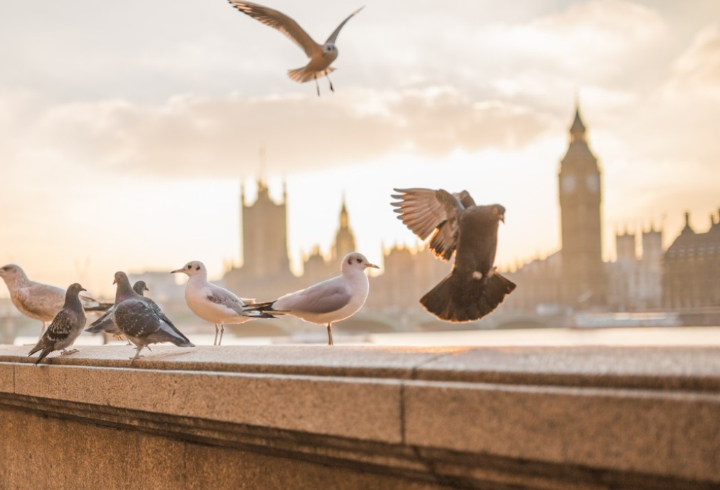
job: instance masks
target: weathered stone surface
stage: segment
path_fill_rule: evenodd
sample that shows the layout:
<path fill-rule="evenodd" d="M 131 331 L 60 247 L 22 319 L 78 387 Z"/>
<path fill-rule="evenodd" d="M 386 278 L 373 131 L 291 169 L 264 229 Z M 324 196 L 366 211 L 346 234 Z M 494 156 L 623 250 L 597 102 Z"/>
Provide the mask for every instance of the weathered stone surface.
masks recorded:
<path fill-rule="evenodd" d="M 37 366 L 24 364 L 16 366 L 15 381 L 17 394 L 52 399 L 160 413 L 251 425 L 397 443 L 401 442 L 400 411 L 400 385 L 398 381 L 319 377 L 224 373 L 206 373 L 136 369 L 105 369 L 80 366 Z"/>
<path fill-rule="evenodd" d="M 46 446 L 60 454 L 52 488 L 84 488 L 88 461 L 130 488 L 143 488 L 148 474 L 159 473 L 168 488 L 250 488 L 268 481 L 277 488 L 335 487 L 345 488 L 430 488 L 441 483 L 458 487 L 516 489 L 659 489 L 716 488 L 720 481 L 720 348 L 632 348 L 594 347 L 564 348 L 412 348 L 303 346 L 179 348 L 161 345 L 138 362 L 129 364 L 130 347 L 83 347 L 79 354 L 33 365 L 25 347 L 0 347 L 0 488 L 22 488 L 26 481 L 42 487 L 36 469 L 38 458 L 45 458 L 41 435 L 53 441 Z M 135 468 L 126 454 L 148 454 Z M 96 456 L 87 456 L 80 447 L 81 440 Z M 32 428 L 20 415 L 34 416 Z M 81 486 L 71 484 L 83 474 Z M 77 476 L 64 475 L 66 467 Z"/>
<path fill-rule="evenodd" d="M 53 352 L 42 364 L 65 365 L 81 365 L 97 367 L 112 367 L 194 371 L 213 371 L 270 374 L 292 374 L 373 377 L 389 377 L 400 379 L 410 376 L 413 368 L 443 355 L 469 352 L 471 347 L 440 347 L 436 348 L 418 347 L 340 346 L 329 347 L 325 345 L 275 346 L 200 346 L 183 350 L 170 345 L 152 346 L 153 352 L 144 351 L 144 357 L 130 364 L 128 357 L 134 355 L 133 347 L 113 345 L 109 346 L 81 346 L 78 353 L 62 357 Z M 27 357 L 27 348 L 18 346 L 0 346 L 0 361 L 31 363 L 36 361 Z"/>
<path fill-rule="evenodd" d="M 0 393 L 12 393 L 14 389 L 14 369 L 13 365 L 0 363 Z"/>
<path fill-rule="evenodd" d="M 404 388 L 406 444 L 481 454 L 486 453 L 525 460 L 536 460 L 617 470 L 681 476 L 701 480 L 720 481 L 720 396 L 705 394 L 660 394 L 636 390 L 527 387 L 457 383 L 430 384 L 423 382 L 413 382 Z"/>
<path fill-rule="evenodd" d="M 507 384 L 534 384 L 576 386 L 644 387 L 674 389 L 708 389 L 716 391 L 720 388 L 720 358 L 718 348 L 688 347 L 625 347 L 580 346 L 576 347 L 497 347 L 479 348 L 440 356 L 416 368 L 416 379 L 474 382 L 491 382 Z"/>
<path fill-rule="evenodd" d="M 0 420 L 3 437 L 0 441 L 0 449 L 11 444 L 16 451 L 0 453 L 4 457 L 0 462 L 0 488 L 17 490 L 47 488 L 62 490 L 123 490 L 131 488 L 160 490 L 259 489 L 368 489 L 391 488 L 414 490 L 431 490 L 442 488 L 429 483 L 413 482 L 405 479 L 260 454 L 230 448 L 214 447 L 175 440 L 141 432 L 111 429 L 62 419 L 48 418 L 16 411 L 3 411 Z"/>

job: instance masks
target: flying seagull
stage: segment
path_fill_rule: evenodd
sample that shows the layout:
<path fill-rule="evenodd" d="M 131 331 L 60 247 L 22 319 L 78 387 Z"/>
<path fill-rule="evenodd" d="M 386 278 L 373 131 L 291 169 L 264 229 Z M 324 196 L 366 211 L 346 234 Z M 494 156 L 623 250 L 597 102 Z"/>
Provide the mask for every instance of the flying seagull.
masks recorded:
<path fill-rule="evenodd" d="M 41 350 L 39 358 L 35 363 L 36 365 L 49 354 L 54 351 L 62 349 L 61 355 L 69 355 L 78 351 L 74 349 L 68 352 L 66 348 L 73 344 L 76 339 L 81 333 L 86 321 L 86 317 L 79 296 L 79 291 L 86 291 L 79 283 L 73 283 L 67 290 L 63 307 L 52 320 L 49 326 L 33 349 L 29 352 L 28 357 Z"/>
<path fill-rule="evenodd" d="M 66 295 L 66 291 L 58 287 L 31 281 L 20 266 L 13 264 L 8 264 L 0 268 L 0 275 L 7 285 L 12 303 L 16 306 L 19 311 L 30 318 L 42 321 L 42 332 L 46 326 L 64 306 Z M 80 297 L 86 312 L 105 311 L 113 305 L 107 303 L 101 303 L 89 297 Z"/>
<path fill-rule="evenodd" d="M 451 273 L 420 300 L 425 309 L 440 319 L 452 322 L 465 322 L 477 320 L 492 312 L 517 286 L 497 272 L 494 263 L 496 253 L 499 222 L 504 222 L 505 208 L 498 204 L 477 206 L 467 191 L 452 194 L 444 190 L 415 188 L 411 189 L 395 189 L 398 194 L 391 196 L 399 201 L 391 203 L 400 220 L 423 241 L 431 236 L 429 246 L 438 258 L 448 262 L 455 253 L 455 262 Z"/>
<path fill-rule="evenodd" d="M 131 287 L 127 275 L 123 272 L 116 272 L 114 278 L 114 284 L 117 284 L 115 307 L 113 318 L 114 322 L 128 340 L 136 346 L 136 355 L 129 359 L 133 361 L 138 358 L 142 349 L 153 343 L 171 342 L 180 347 L 195 347 L 192 343 L 184 336 L 164 314 L 155 302 L 136 293 Z"/>
<path fill-rule="evenodd" d="M 369 281 L 364 271 L 368 268 L 380 268 L 370 262 L 360 253 L 353 252 L 346 255 L 343 259 L 340 275 L 296 292 L 288 294 L 274 301 L 263 303 L 249 304 L 248 309 L 271 314 L 289 314 L 308 322 L 326 326 L 328 335 L 328 345 L 333 345 L 332 332 L 331 328 L 332 324 L 351 317 L 361 309 L 367 298 L 369 291 Z"/>
<path fill-rule="evenodd" d="M 203 263 L 198 261 L 191 261 L 181 268 L 170 273 L 184 273 L 190 277 L 186 284 L 185 293 L 186 302 L 191 311 L 200 318 L 215 324 L 215 336 L 214 345 L 221 345 L 225 324 L 240 324 L 256 318 L 274 318 L 271 315 L 259 312 L 246 312 L 246 304 L 251 303 L 255 300 L 240 298 L 230 291 L 207 281 L 207 270 Z M 220 338 L 218 343 L 218 332 L 220 332 Z"/>
<path fill-rule="evenodd" d="M 354 12 L 342 22 L 322 45 L 316 43 L 298 23 L 288 16 L 276 10 L 249 2 L 234 0 L 228 0 L 233 7 L 265 24 L 278 30 L 298 45 L 305 53 L 310 60 L 308 64 L 301 68 L 288 71 L 289 77 L 296 82 L 304 83 L 315 79 L 318 97 L 321 95 L 317 79 L 327 76 L 330 88 L 334 93 L 334 88 L 328 74 L 335 70 L 330 66 L 338 56 L 338 51 L 335 44 L 340 31 L 347 22 L 365 7 L 362 7 Z"/>
<path fill-rule="evenodd" d="M 115 310 L 115 305 L 114 305 L 90 325 L 85 331 L 93 334 L 103 332 L 111 334 L 118 337 L 122 337 L 122 332 L 115 324 L 113 318 L 113 314 Z M 138 295 L 143 296 L 145 291 L 149 291 L 145 282 L 141 280 L 133 284 L 133 289 Z"/>

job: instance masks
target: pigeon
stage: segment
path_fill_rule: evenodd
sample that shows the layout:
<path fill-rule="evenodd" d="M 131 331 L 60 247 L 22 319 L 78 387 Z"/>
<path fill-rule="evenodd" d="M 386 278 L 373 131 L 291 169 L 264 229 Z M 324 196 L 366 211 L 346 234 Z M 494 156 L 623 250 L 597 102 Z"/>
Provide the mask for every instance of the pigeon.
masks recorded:
<path fill-rule="evenodd" d="M 30 318 L 42 321 L 42 332 L 46 326 L 64 306 L 66 291 L 58 287 L 31 281 L 20 266 L 13 264 L 8 264 L 0 268 L 0 275 L 7 285 L 12 303 L 16 306 L 19 311 Z M 101 303 L 89 297 L 80 297 L 86 312 L 92 312 L 105 311 L 111 307 L 111 303 Z"/>
<path fill-rule="evenodd" d="M 341 275 L 316 284 L 305 289 L 285 295 L 274 301 L 262 303 L 256 303 L 248 305 L 249 310 L 272 314 L 289 314 L 308 322 L 326 326 L 328 335 L 328 345 L 333 345 L 332 332 L 331 328 L 332 324 L 351 317 L 361 309 L 367 298 L 369 291 L 369 281 L 364 271 L 368 268 L 380 269 L 377 265 L 371 264 L 361 253 L 351 252 L 344 257 L 341 268 Z"/>
<path fill-rule="evenodd" d="M 200 318 L 215 324 L 215 336 L 214 345 L 221 345 L 225 324 L 240 324 L 256 318 L 275 318 L 271 315 L 259 312 L 247 312 L 245 308 L 248 303 L 252 303 L 255 299 L 248 299 L 240 298 L 230 291 L 207 281 L 207 270 L 203 263 L 198 261 L 193 261 L 186 264 L 183 268 L 172 271 L 171 273 L 183 273 L 190 277 L 185 288 L 185 296 L 186 302 L 191 311 Z M 218 332 L 221 334 L 218 342 Z"/>
<path fill-rule="evenodd" d="M 338 56 L 338 51 L 335 44 L 340 31 L 347 22 L 365 7 L 362 7 L 351 14 L 337 27 L 323 45 L 316 43 L 293 19 L 282 13 L 273 9 L 249 2 L 233 0 L 228 1 L 233 7 L 265 24 L 278 30 L 298 45 L 303 50 L 311 61 L 304 67 L 288 71 L 289 77 L 296 82 L 304 83 L 314 79 L 316 83 L 317 95 L 320 96 L 320 91 L 317 79 L 326 76 L 329 82 L 330 90 L 334 92 L 334 88 L 328 74 L 335 70 L 330 66 Z"/>
<path fill-rule="evenodd" d="M 116 272 L 113 284 L 117 284 L 115 307 L 113 315 L 113 320 L 115 324 L 130 342 L 136 346 L 136 355 L 130 358 L 132 362 L 138 358 L 142 349 L 153 343 L 171 342 L 180 347 L 195 347 L 192 343 L 184 336 L 164 314 L 155 302 L 136 293 L 131 287 L 127 275 L 123 272 Z"/>
<path fill-rule="evenodd" d="M 440 319 L 455 323 L 478 320 L 495 310 L 508 294 L 516 288 L 515 284 L 497 272 L 494 262 L 496 253 L 499 222 L 504 222 L 505 208 L 498 204 L 477 206 L 468 191 L 452 194 L 444 190 L 416 188 L 412 189 L 393 189 L 399 193 L 391 196 L 399 201 L 391 203 L 400 220 L 423 241 L 430 237 L 429 247 L 438 258 L 448 262 L 455 254 L 455 261 L 452 271 L 435 287 L 421 298 L 420 302 L 426 310 Z"/>
<path fill-rule="evenodd" d="M 113 314 L 116 306 L 114 305 L 90 325 L 85 331 L 91 333 L 97 333 L 104 332 L 119 337 L 123 336 L 120 330 L 115 324 L 113 320 Z M 145 282 L 141 280 L 133 284 L 133 290 L 141 296 L 144 296 L 144 292 L 149 290 Z"/>
<path fill-rule="evenodd" d="M 49 326 L 35 346 L 28 354 L 28 357 L 39 351 L 42 351 L 35 363 L 36 365 L 50 353 L 57 350 L 62 350 L 61 355 L 69 355 L 78 351 L 74 349 L 68 352 L 66 348 L 73 344 L 82 331 L 86 321 L 86 317 L 79 296 L 79 291 L 86 291 L 79 283 L 73 283 L 67 290 L 63 307 L 55 316 L 52 320 Z"/>

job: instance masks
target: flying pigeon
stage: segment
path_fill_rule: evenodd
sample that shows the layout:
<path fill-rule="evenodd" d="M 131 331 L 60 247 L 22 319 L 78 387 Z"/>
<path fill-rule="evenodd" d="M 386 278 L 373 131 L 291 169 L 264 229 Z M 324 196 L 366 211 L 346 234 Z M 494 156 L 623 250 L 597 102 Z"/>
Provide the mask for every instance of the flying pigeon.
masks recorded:
<path fill-rule="evenodd" d="M 326 76 L 329 82 L 330 89 L 334 92 L 334 88 L 328 74 L 335 70 L 330 66 L 338 56 L 338 52 L 335 42 L 342 28 L 351 18 L 361 11 L 363 7 L 355 11 L 342 22 L 322 45 L 316 43 L 298 23 L 286 15 L 276 10 L 249 2 L 234 0 L 228 0 L 233 7 L 265 24 L 278 30 L 298 45 L 306 54 L 311 61 L 304 67 L 288 71 L 289 77 L 296 82 L 303 83 L 315 79 L 318 97 L 321 95 L 317 79 Z"/>
<path fill-rule="evenodd" d="M 134 357 L 129 358 L 133 361 L 138 358 L 142 349 L 152 343 L 171 342 L 180 347 L 195 347 L 192 343 L 182 334 L 164 314 L 155 302 L 136 293 L 131 287 L 127 275 L 123 272 L 116 272 L 114 284 L 117 284 L 115 307 L 113 318 L 114 322 L 128 340 L 135 345 L 137 351 Z"/>
<path fill-rule="evenodd" d="M 57 350 L 62 350 L 61 355 L 68 355 L 78 351 L 74 349 L 68 352 L 66 348 L 72 345 L 76 339 L 81 333 L 86 321 L 86 317 L 79 296 L 79 291 L 86 291 L 79 283 L 73 283 L 67 290 L 63 307 L 52 320 L 49 326 L 33 349 L 27 354 L 30 356 L 38 351 L 42 351 L 38 359 L 35 363 L 36 365 L 50 353 Z"/>
<path fill-rule="evenodd" d="M 185 296 L 186 302 L 191 311 L 200 318 L 215 325 L 215 336 L 214 345 L 221 345 L 225 324 L 240 324 L 256 318 L 273 318 L 272 315 L 256 312 L 246 312 L 246 304 L 251 303 L 255 300 L 240 298 L 230 291 L 207 281 L 207 270 L 203 263 L 198 261 L 191 261 L 181 268 L 170 273 L 183 273 L 190 276 L 185 288 Z M 220 332 L 220 338 L 218 343 L 218 332 Z"/>
<path fill-rule="evenodd" d="M 8 264 L 0 268 L 0 275 L 7 285 L 12 303 L 16 306 L 19 311 L 30 318 L 42 321 L 42 331 L 44 331 L 47 323 L 52 321 L 58 312 L 63 308 L 66 296 L 66 291 L 58 287 L 31 281 L 20 266 L 13 264 Z M 86 312 L 107 311 L 113 304 L 99 302 L 89 297 L 80 297 Z"/>
<path fill-rule="evenodd" d="M 494 263 L 496 253 L 499 222 L 504 222 L 505 208 L 498 204 L 477 206 L 468 191 L 452 194 L 444 190 L 415 188 L 411 189 L 395 189 L 398 194 L 391 196 L 399 201 L 391 203 L 400 220 L 423 241 L 430 237 L 429 247 L 438 258 L 448 262 L 455 254 L 455 261 L 452 271 L 434 288 L 422 297 L 420 302 L 428 312 L 443 320 L 454 322 L 467 322 L 479 319 L 490 313 L 516 288 L 515 284 L 497 272 Z"/>
<path fill-rule="evenodd" d="M 331 328 L 332 324 L 351 317 L 361 309 L 367 298 L 369 291 L 369 281 L 364 271 L 368 268 L 380 268 L 370 262 L 360 253 L 353 252 L 346 255 L 343 259 L 340 275 L 296 292 L 285 295 L 274 301 L 252 304 L 248 305 L 248 309 L 271 314 L 289 314 L 308 322 L 326 326 L 328 335 L 328 345 L 333 345 L 332 332 Z"/>

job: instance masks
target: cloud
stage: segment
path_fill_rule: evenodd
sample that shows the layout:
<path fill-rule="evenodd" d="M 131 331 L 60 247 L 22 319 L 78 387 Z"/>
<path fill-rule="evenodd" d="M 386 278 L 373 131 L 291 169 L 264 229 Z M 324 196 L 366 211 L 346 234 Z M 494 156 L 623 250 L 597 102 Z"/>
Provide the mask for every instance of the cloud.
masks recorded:
<path fill-rule="evenodd" d="M 716 24 L 704 29 L 698 33 L 692 44 L 673 64 L 674 76 L 669 85 L 669 89 L 685 91 L 699 90 L 704 93 L 720 98 L 720 27 Z"/>
<path fill-rule="evenodd" d="M 387 153 L 406 153 L 439 157 L 458 148 L 471 151 L 487 148 L 519 148 L 541 136 L 552 122 L 549 117 L 523 106 L 496 101 L 476 102 L 467 95 L 448 87 L 432 87 L 419 90 L 409 89 L 399 92 L 350 91 L 320 99 L 314 97 L 272 96 L 263 98 L 178 96 L 160 105 L 140 105 L 113 100 L 90 103 L 73 103 L 54 107 L 44 114 L 37 125 L 35 146 L 81 164 L 104 167 L 115 171 L 180 177 L 237 175 L 257 170 L 257 150 L 262 143 L 266 146 L 269 162 L 273 171 L 288 173 L 298 170 L 318 169 L 372 159 Z"/>

